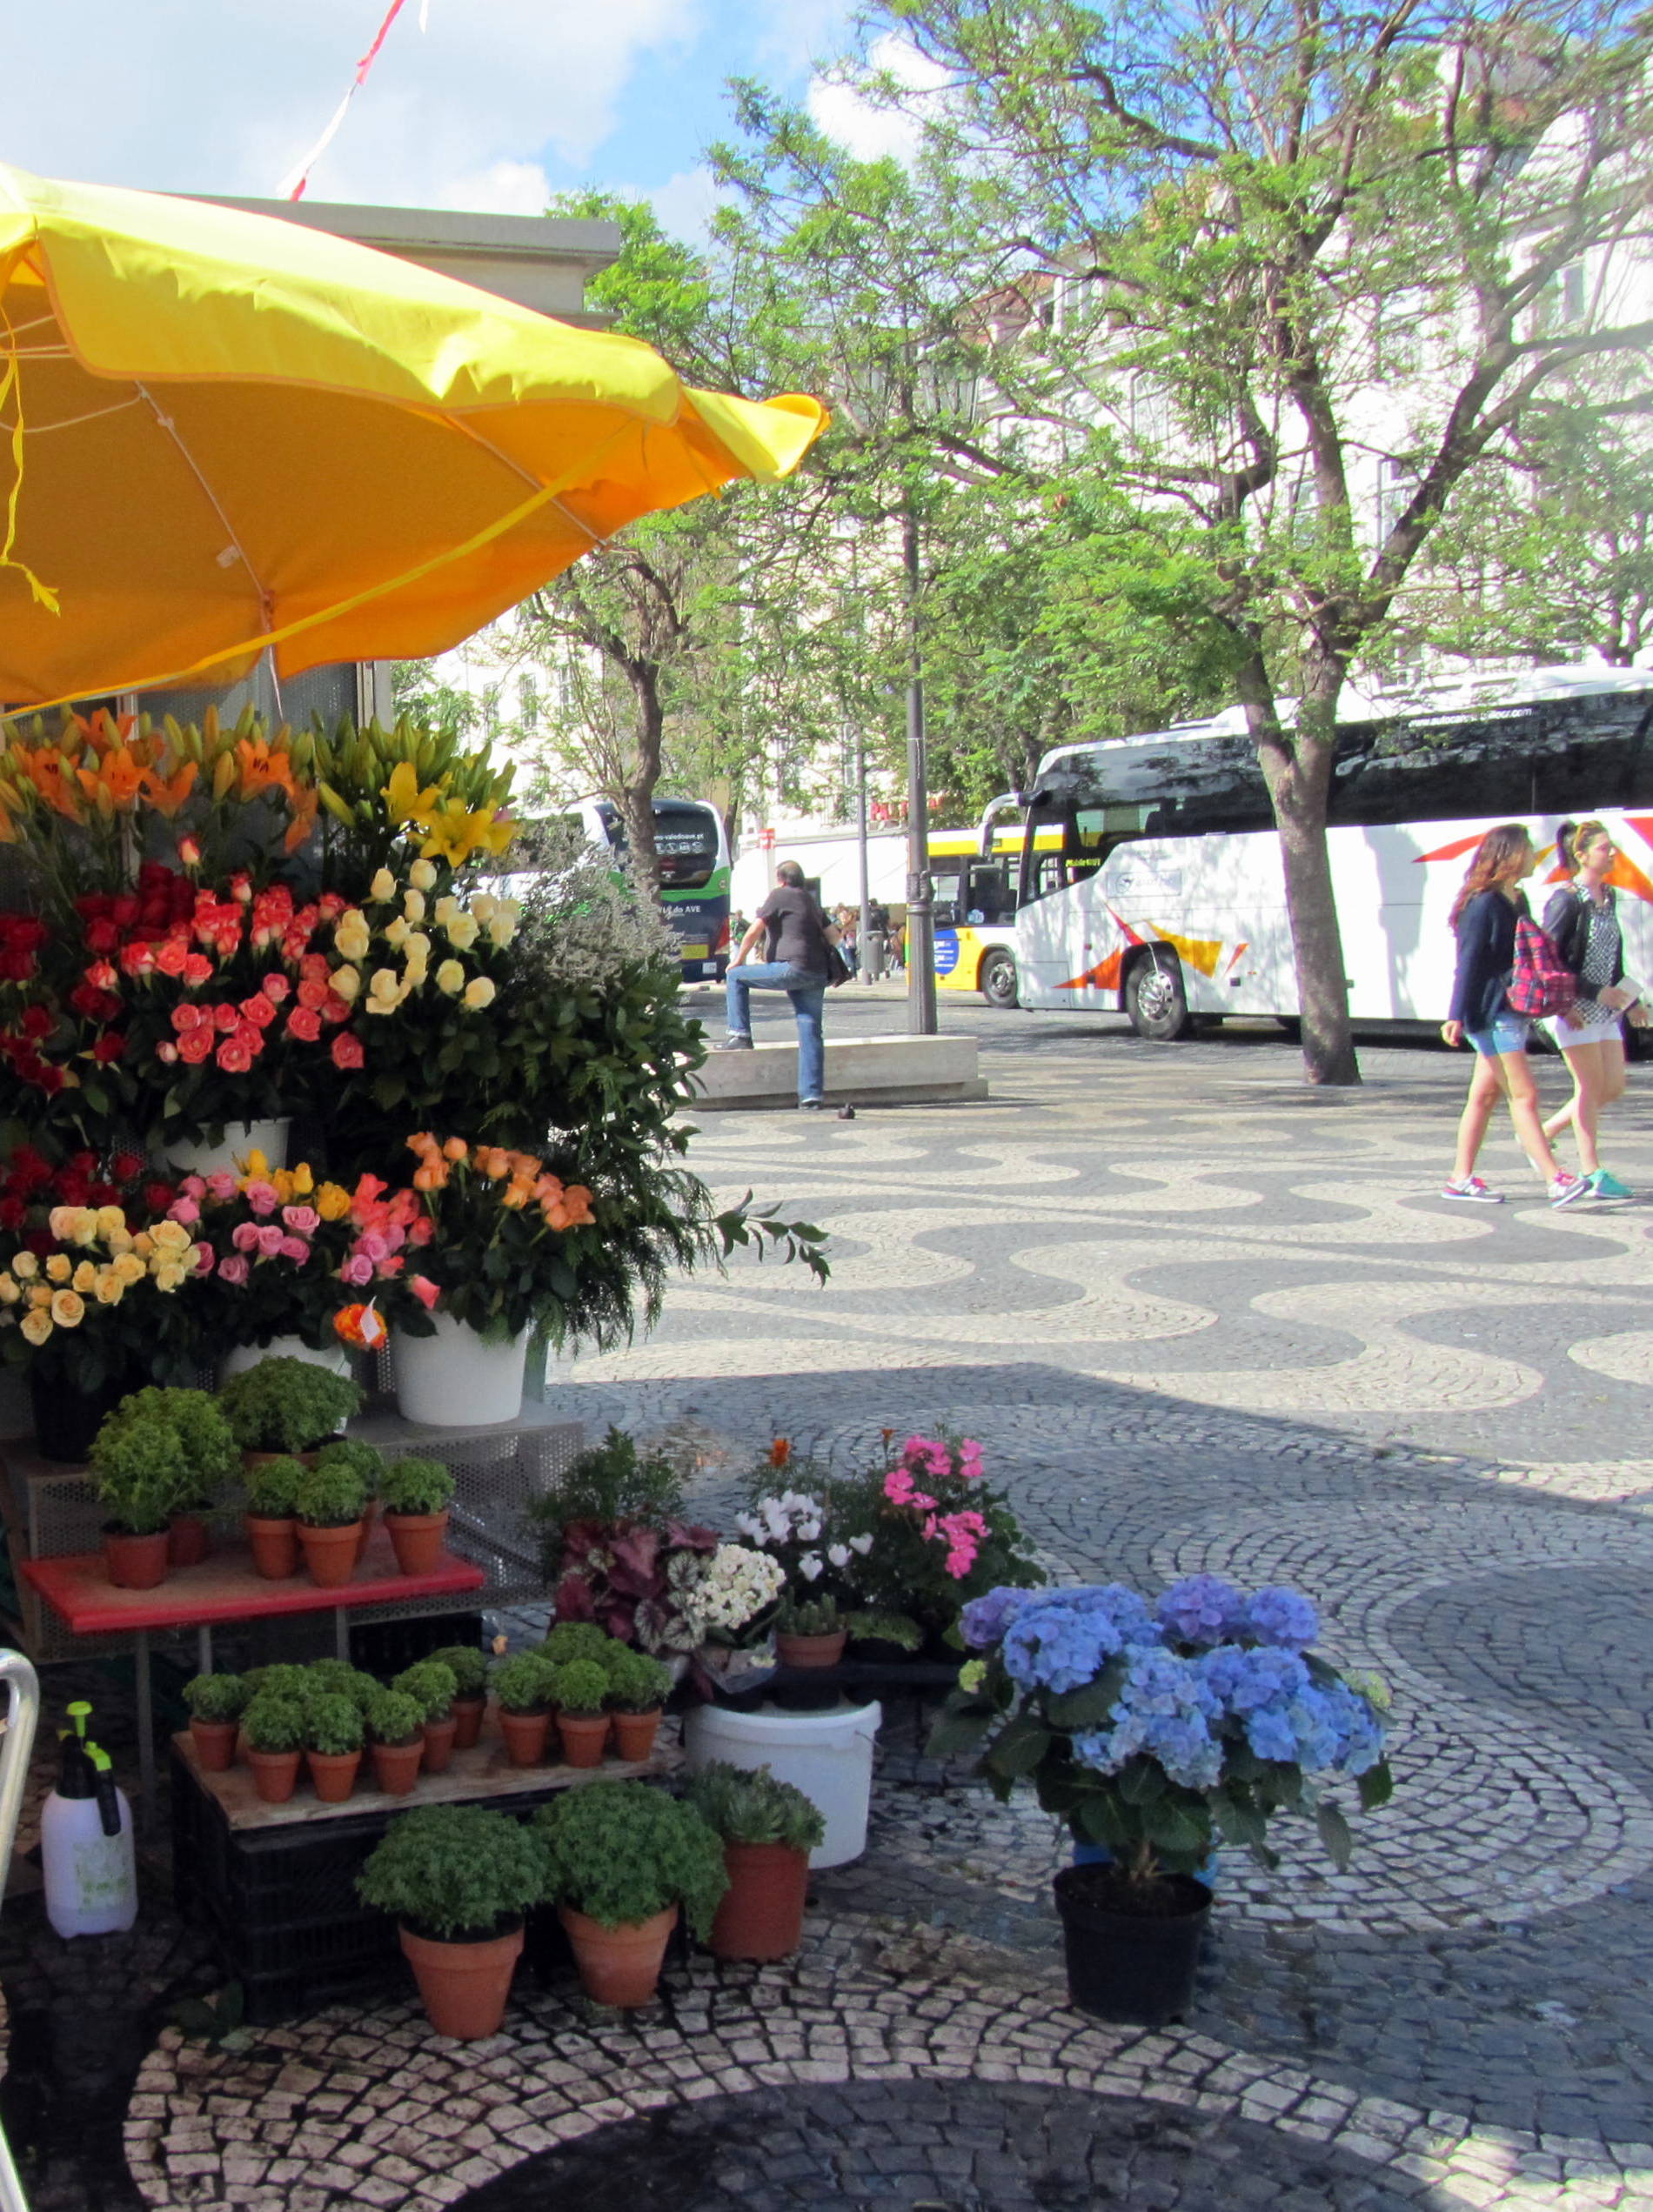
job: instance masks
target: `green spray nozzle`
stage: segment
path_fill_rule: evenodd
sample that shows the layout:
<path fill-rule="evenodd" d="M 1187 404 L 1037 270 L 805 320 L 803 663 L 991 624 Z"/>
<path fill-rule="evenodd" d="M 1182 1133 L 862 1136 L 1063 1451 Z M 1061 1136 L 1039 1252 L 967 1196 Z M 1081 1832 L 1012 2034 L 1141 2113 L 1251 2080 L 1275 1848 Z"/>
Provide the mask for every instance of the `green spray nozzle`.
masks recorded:
<path fill-rule="evenodd" d="M 92 1707 L 90 1702 L 85 1701 L 76 1701 L 67 1707 L 67 1714 L 73 1726 L 76 1735 L 84 1743 L 86 1738 L 86 1725 L 91 1716 Z"/>
<path fill-rule="evenodd" d="M 95 1743 L 87 1742 L 84 1748 L 88 1757 L 94 1768 L 100 1774 L 112 1771 L 112 1761 L 110 1756 Z"/>

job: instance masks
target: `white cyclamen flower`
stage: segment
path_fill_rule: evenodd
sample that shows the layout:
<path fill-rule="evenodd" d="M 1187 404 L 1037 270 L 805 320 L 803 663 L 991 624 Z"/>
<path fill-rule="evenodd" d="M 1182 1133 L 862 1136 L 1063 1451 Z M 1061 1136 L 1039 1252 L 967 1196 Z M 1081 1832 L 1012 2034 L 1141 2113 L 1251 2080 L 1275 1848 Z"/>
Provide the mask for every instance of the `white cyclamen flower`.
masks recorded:
<path fill-rule="evenodd" d="M 812 1553 L 804 1554 L 798 1562 L 798 1572 L 807 1580 L 813 1583 L 824 1571 L 823 1564 L 819 1555 Z"/>
<path fill-rule="evenodd" d="M 851 1537 L 848 1540 L 850 1548 L 863 1556 L 869 1553 L 873 1547 L 873 1539 L 870 1534 L 864 1534 Z"/>
<path fill-rule="evenodd" d="M 841 1569 L 847 1565 L 852 1554 L 847 1544 L 831 1544 L 826 1548 L 826 1559 L 833 1567 Z"/>

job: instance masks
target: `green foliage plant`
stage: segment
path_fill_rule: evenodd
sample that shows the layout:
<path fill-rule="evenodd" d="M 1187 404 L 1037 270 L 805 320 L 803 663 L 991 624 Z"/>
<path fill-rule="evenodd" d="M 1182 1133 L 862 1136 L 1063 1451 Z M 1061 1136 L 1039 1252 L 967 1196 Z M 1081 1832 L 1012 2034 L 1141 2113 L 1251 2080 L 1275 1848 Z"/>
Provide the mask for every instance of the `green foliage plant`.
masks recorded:
<path fill-rule="evenodd" d="M 364 1717 L 366 1732 L 372 1741 L 385 1746 L 405 1745 L 420 1734 L 423 1714 L 418 1700 L 394 1687 L 381 1687 L 367 1703 Z"/>
<path fill-rule="evenodd" d="M 224 1482 L 235 1472 L 239 1460 L 235 1440 L 211 1393 L 193 1389 L 150 1386 L 124 1397 L 104 1420 L 99 1433 L 112 1437 L 125 1433 L 170 1434 L 177 1440 L 185 1474 L 177 1510 L 211 1505 Z"/>
<path fill-rule="evenodd" d="M 438 1661 L 428 1658 L 412 1664 L 393 1678 L 392 1687 L 413 1698 L 419 1706 L 423 1720 L 434 1723 L 445 1720 L 450 1714 L 458 1684 L 452 1669 Z"/>
<path fill-rule="evenodd" d="M 450 1668 L 455 1678 L 457 1696 L 471 1698 L 484 1694 L 487 1685 L 487 1657 L 478 1646 L 444 1646 L 429 1655 Z"/>
<path fill-rule="evenodd" d="M 361 1520 L 365 1510 L 366 1498 L 360 1478 L 347 1467 L 337 1465 L 329 1467 L 317 1467 L 306 1468 L 297 1487 L 295 1500 L 297 1517 L 302 1522 L 314 1527 L 345 1527 Z"/>
<path fill-rule="evenodd" d="M 433 1806 L 417 1809 L 393 1821 L 358 1877 L 357 1890 L 365 1903 L 392 1915 L 424 1936 L 449 1941 L 485 1941 L 504 1932 L 545 1895 L 547 1868 L 544 1841 L 537 1833 L 501 1812 L 478 1806 Z"/>
<path fill-rule="evenodd" d="M 449 1507 L 455 1492 L 455 1479 L 445 1463 L 432 1458 L 408 1456 L 393 1460 L 384 1472 L 379 1492 L 383 1509 L 388 1514 L 431 1516 Z"/>
<path fill-rule="evenodd" d="M 306 1666 L 291 1662 L 275 1662 L 246 1672 L 243 1678 L 255 1695 L 267 1694 L 302 1702 L 313 1694 L 314 1680 Z"/>
<path fill-rule="evenodd" d="M 304 1748 L 308 1718 L 306 1702 L 299 1698 L 266 1690 L 253 1695 L 242 1714 L 243 1728 L 250 1748 L 264 1753 L 286 1753 Z"/>
<path fill-rule="evenodd" d="M 659 1528 L 681 1511 L 686 1488 L 684 1472 L 670 1457 L 659 1451 L 644 1452 L 632 1435 L 611 1425 L 601 1443 L 585 1450 L 526 1509 L 526 1519 L 540 1534 L 543 1572 L 548 1587 L 554 1588 L 563 1569 L 563 1531 L 576 1523 L 612 1524 L 632 1520 Z M 585 1627 L 585 1622 L 558 1625 Z"/>
<path fill-rule="evenodd" d="M 301 1461 L 289 1455 L 279 1455 L 247 1467 L 244 1477 L 247 1512 L 256 1517 L 275 1520 L 290 1520 L 296 1517 L 298 1490 L 308 1471 Z"/>
<path fill-rule="evenodd" d="M 721 1840 L 692 1808 L 651 1786 L 634 1781 L 598 1781 L 568 1791 L 536 1810 L 533 1819 L 548 1850 L 548 1895 L 610 1928 L 637 1924 L 677 1902 L 693 1935 L 704 1939 L 727 1884 Z"/>
<path fill-rule="evenodd" d="M 227 1673 L 206 1673 L 196 1676 L 184 1685 L 183 1698 L 192 1716 L 205 1722 L 224 1722 L 239 1719 L 254 1694 L 244 1677 Z"/>
<path fill-rule="evenodd" d="M 325 1657 L 310 1662 L 304 1670 L 309 1682 L 311 1694 L 343 1694 L 362 1709 L 380 1687 L 375 1677 L 336 1657 Z"/>
<path fill-rule="evenodd" d="M 337 1438 L 321 1447 L 315 1458 L 318 1467 L 344 1467 L 356 1474 L 362 1482 L 366 1497 L 372 1498 L 378 1494 L 385 1470 L 384 1454 L 372 1446 L 360 1440 L 345 1437 Z"/>
<path fill-rule="evenodd" d="M 891 1642 L 909 1654 L 916 1653 L 923 1646 L 923 1631 L 918 1623 L 907 1614 L 886 1610 L 853 1610 L 845 1615 L 843 1624 L 852 1640 Z"/>
<path fill-rule="evenodd" d="M 238 1445 L 244 1450 L 299 1454 L 325 1443 L 341 1423 L 359 1411 L 363 1393 L 355 1383 L 306 1360 L 274 1356 L 231 1378 L 218 1393 L 218 1403 Z"/>
<path fill-rule="evenodd" d="M 552 1627 L 539 1649 L 542 1654 L 556 1665 L 578 1658 L 593 1658 L 603 1663 L 610 1647 L 617 1641 L 594 1623 L 586 1621 L 559 1621 Z"/>
<path fill-rule="evenodd" d="M 826 1825 L 822 1813 L 801 1790 L 773 1777 L 766 1765 L 748 1772 L 721 1761 L 710 1761 L 690 1778 L 684 1799 L 724 1841 L 745 1844 L 778 1844 L 806 1853 L 817 1848 L 824 1840 Z"/>
<path fill-rule="evenodd" d="M 606 1669 L 608 1685 L 606 1702 L 610 1709 L 628 1714 L 650 1714 L 663 1706 L 673 1687 L 673 1674 L 664 1663 L 629 1647 L 619 1646 Z"/>
<path fill-rule="evenodd" d="M 363 1742 L 364 1721 L 362 1708 L 356 1701 L 342 1694 L 324 1692 L 311 1699 L 304 1708 L 305 1748 L 325 1755 L 342 1756 L 360 1749 Z"/>
<path fill-rule="evenodd" d="M 163 1531 L 190 1491 L 191 1477 L 177 1436 L 163 1424 L 131 1426 L 108 1433 L 107 1421 L 93 1444 L 90 1464 L 97 1480 L 98 1496 L 115 1529 L 137 1536 Z"/>
<path fill-rule="evenodd" d="M 596 1717 L 604 1712 L 609 1693 L 609 1677 L 606 1669 L 594 1660 L 573 1659 L 554 1667 L 552 1676 L 552 1700 L 557 1707 L 575 1718 Z"/>
<path fill-rule="evenodd" d="M 555 1701 L 559 1668 L 541 1653 L 520 1652 L 501 1660 L 493 1669 L 492 1679 L 493 1689 L 502 1709 L 514 1714 L 526 1714 L 549 1710 Z"/>

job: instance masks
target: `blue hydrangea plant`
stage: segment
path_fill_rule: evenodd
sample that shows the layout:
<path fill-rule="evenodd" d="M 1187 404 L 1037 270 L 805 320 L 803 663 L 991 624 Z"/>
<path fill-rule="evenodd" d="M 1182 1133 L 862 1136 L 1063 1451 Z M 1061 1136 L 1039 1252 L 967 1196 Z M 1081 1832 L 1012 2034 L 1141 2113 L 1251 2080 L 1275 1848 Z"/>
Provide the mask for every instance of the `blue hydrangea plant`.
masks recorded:
<path fill-rule="evenodd" d="M 1132 1881 L 1195 1870 L 1217 1841 L 1246 1845 L 1269 1865 L 1268 1825 L 1279 1814 L 1312 1814 L 1322 1842 L 1340 1868 L 1348 1864 L 1353 1842 L 1344 1814 L 1322 1790 L 1326 1778 L 1351 1778 L 1367 1810 L 1385 1802 L 1392 1791 L 1380 1714 L 1389 1700 L 1375 1677 L 1345 1678 L 1309 1649 L 1320 1629 L 1315 1607 L 1298 1591 L 1275 1586 L 1247 1594 L 1217 1575 L 1196 1574 L 1176 1583 L 1154 1601 L 1121 1584 L 1056 1589 L 994 1588 L 964 1607 L 960 1629 L 976 1657 L 965 1667 L 930 1740 L 934 1756 L 980 1749 L 980 1770 L 1002 1800 L 1021 1779 L 1033 1782 L 1042 1807 L 1064 1820 L 1078 1841 L 1103 1845 Z"/>

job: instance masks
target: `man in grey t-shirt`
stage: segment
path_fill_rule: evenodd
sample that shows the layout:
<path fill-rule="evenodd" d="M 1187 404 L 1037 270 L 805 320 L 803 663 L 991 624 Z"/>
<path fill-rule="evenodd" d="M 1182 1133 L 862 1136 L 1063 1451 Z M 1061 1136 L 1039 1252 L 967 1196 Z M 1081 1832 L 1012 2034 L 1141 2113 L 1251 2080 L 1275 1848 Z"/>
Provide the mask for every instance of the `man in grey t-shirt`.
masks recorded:
<path fill-rule="evenodd" d="M 726 981 L 728 1034 L 720 1050 L 752 1049 L 749 993 L 753 988 L 783 990 L 792 1001 L 798 1030 L 798 1093 L 800 1110 L 819 1110 L 826 1104 L 823 1011 L 827 979 L 826 945 L 837 943 L 839 933 L 807 889 L 801 865 L 786 860 L 777 868 L 777 888 L 766 899 L 731 959 Z M 766 937 L 767 958 L 749 963 L 746 957 Z"/>

